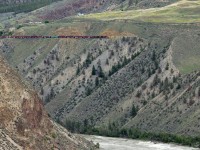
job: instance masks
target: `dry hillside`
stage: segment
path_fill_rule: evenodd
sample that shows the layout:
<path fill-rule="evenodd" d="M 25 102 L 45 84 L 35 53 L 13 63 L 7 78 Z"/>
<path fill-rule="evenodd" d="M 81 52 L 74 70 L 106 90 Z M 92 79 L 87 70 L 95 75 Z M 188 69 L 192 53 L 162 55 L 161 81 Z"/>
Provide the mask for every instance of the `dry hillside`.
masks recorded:
<path fill-rule="evenodd" d="M 174 134 L 179 135 L 176 142 L 183 143 L 191 146 L 199 147 L 198 137 L 192 146 L 190 137 L 185 141 L 179 138 L 187 136 L 195 137 L 200 135 L 200 128 L 199 119 L 200 113 L 199 109 L 200 101 L 200 64 L 200 45 L 199 41 L 200 37 L 200 31 L 199 27 L 200 23 L 200 0 L 184 0 L 176 1 L 162 0 L 120 1 L 90 0 L 82 1 L 78 0 L 74 1 L 66 0 L 36 10 L 27 14 L 19 14 L 12 18 L 8 19 L 4 16 L 2 23 L 2 35 L 103 35 L 110 37 L 106 39 L 61 39 L 57 38 L 45 39 L 0 39 L 0 53 L 6 58 L 10 65 L 18 71 L 35 89 L 42 100 L 49 115 L 57 122 L 74 132 L 83 133 L 101 133 L 112 136 L 135 136 L 132 131 L 133 130 L 145 132 Z M 161 134 L 164 138 L 167 136 Z M 152 139 L 151 135 L 148 139 Z"/>
<path fill-rule="evenodd" d="M 43 105 L 36 93 L 25 84 L 17 74 L 17 73 L 12 70 L 2 58 L 0 58 L 0 141 L 1 149 L 11 150 L 16 149 L 20 150 L 25 149 L 37 150 L 48 149 L 77 149 L 86 150 L 94 148 L 92 144 L 85 140 L 70 133 L 59 125 L 50 120 L 46 112 L 43 108 Z"/>

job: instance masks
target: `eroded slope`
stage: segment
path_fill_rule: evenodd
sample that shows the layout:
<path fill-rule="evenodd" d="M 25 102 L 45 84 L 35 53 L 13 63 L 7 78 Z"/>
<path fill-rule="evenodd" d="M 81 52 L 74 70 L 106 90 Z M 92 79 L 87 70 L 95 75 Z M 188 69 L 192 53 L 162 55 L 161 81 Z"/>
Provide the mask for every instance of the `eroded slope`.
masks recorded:
<path fill-rule="evenodd" d="M 87 149 L 92 148 L 91 144 L 82 138 L 76 137 L 49 119 L 46 112 L 43 108 L 43 105 L 40 100 L 36 93 L 27 86 L 25 84 L 21 79 L 6 63 L 1 57 L 0 60 L 0 138 L 1 146 L 6 149 L 50 149 L 54 148 L 63 149 Z"/>

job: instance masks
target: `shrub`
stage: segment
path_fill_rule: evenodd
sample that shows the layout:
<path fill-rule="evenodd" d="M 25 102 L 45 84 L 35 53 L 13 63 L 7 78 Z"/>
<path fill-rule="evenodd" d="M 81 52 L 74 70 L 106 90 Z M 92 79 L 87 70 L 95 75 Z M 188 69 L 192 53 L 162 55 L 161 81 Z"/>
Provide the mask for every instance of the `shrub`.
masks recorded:
<path fill-rule="evenodd" d="M 44 23 L 46 24 L 49 23 L 48 19 L 47 21 L 46 19 Z"/>

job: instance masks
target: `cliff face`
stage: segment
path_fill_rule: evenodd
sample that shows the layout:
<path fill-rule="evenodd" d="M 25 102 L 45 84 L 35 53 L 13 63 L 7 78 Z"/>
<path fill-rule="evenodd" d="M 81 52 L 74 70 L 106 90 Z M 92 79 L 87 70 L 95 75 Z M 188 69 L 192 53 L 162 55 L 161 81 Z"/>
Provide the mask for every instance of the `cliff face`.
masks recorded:
<path fill-rule="evenodd" d="M 43 105 L 35 92 L 25 85 L 18 75 L 11 69 L 8 66 L 4 60 L 0 57 L 0 144 L 2 148 L 7 149 L 38 149 L 36 150 L 45 149 L 50 149 L 54 148 L 63 149 L 88 149 L 92 148 L 92 144 L 79 137 L 74 136 L 67 131 L 49 119 L 47 113 L 43 110 Z"/>

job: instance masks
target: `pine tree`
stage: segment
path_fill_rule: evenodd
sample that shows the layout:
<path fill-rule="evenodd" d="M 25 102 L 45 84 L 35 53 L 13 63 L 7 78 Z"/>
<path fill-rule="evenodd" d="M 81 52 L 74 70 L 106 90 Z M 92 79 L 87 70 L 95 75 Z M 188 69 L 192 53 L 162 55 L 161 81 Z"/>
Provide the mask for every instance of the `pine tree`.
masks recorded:
<path fill-rule="evenodd" d="M 92 57 L 90 53 L 88 53 L 86 60 L 85 60 L 87 68 L 91 63 L 91 57 Z"/>
<path fill-rule="evenodd" d="M 118 61 L 117 68 L 118 69 L 122 68 L 121 67 L 120 61 L 119 63 Z"/>
<path fill-rule="evenodd" d="M 98 86 L 99 84 L 99 78 L 97 76 L 95 80 L 95 85 Z"/>
<path fill-rule="evenodd" d="M 114 74 L 117 70 L 116 66 L 114 66 L 116 65 L 112 66 L 112 70 L 111 73 Z"/>
<path fill-rule="evenodd" d="M 131 112 L 131 116 L 134 117 L 137 115 L 137 110 L 134 104 L 133 104 Z"/>
<path fill-rule="evenodd" d="M 3 31 L 0 31 L 0 36 L 2 36 L 3 35 Z"/>
<path fill-rule="evenodd" d="M 153 80 L 152 85 L 155 86 L 158 84 L 159 78 L 158 80 L 158 75 L 156 74 Z"/>
<path fill-rule="evenodd" d="M 57 54 L 56 56 L 56 60 L 59 61 L 60 60 Z"/>
<path fill-rule="evenodd" d="M 44 94 L 44 90 L 42 86 L 40 93 L 42 96 Z"/>
<path fill-rule="evenodd" d="M 80 72 L 80 69 L 79 64 L 77 68 L 76 74 L 77 76 Z"/>
<path fill-rule="evenodd" d="M 164 89 L 165 91 L 168 87 L 169 83 L 167 76 L 164 81 Z"/>
<path fill-rule="evenodd" d="M 50 95 L 50 99 L 54 98 L 55 94 L 54 90 L 52 89 L 54 88 L 51 88 Z"/>
<path fill-rule="evenodd" d="M 169 64 L 168 62 L 165 69 L 168 70 L 169 70 Z"/>
<path fill-rule="evenodd" d="M 197 96 L 200 97 L 200 87 L 199 87 L 197 92 Z"/>
<path fill-rule="evenodd" d="M 153 51 L 152 56 L 152 61 L 155 61 L 156 60 L 156 56 L 155 51 Z"/>
<path fill-rule="evenodd" d="M 50 102 L 50 97 L 48 93 L 47 96 L 45 98 L 45 102 L 48 103 Z"/>
<path fill-rule="evenodd" d="M 86 118 L 84 121 L 84 126 L 87 127 L 88 125 L 88 120 Z"/>
<path fill-rule="evenodd" d="M 100 78 L 104 78 L 105 76 L 103 71 L 100 65 L 99 67 L 99 76 Z"/>
<path fill-rule="evenodd" d="M 179 83 L 176 88 L 178 91 L 181 87 L 181 85 Z"/>
<path fill-rule="evenodd" d="M 94 65 L 93 64 L 92 71 L 92 75 L 96 75 L 96 70 Z"/>
<path fill-rule="evenodd" d="M 85 92 L 86 96 L 89 96 L 92 92 L 93 91 L 89 88 L 86 88 L 86 92 L 85 90 L 86 94 Z"/>
<path fill-rule="evenodd" d="M 36 74 L 37 71 L 35 70 L 37 69 L 33 69 L 33 74 Z"/>
<path fill-rule="evenodd" d="M 128 64 L 128 61 L 125 55 L 124 59 L 123 66 Z"/>

